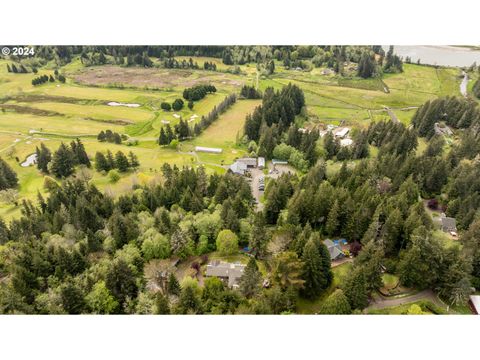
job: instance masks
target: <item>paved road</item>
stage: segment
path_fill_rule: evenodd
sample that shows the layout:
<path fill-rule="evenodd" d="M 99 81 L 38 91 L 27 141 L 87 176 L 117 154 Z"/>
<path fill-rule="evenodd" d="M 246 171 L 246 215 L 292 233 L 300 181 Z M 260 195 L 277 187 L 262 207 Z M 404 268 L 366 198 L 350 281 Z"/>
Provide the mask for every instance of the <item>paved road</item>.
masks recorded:
<path fill-rule="evenodd" d="M 416 302 L 422 300 L 426 300 L 430 301 L 435 304 L 441 306 L 445 306 L 431 290 L 425 290 L 418 293 L 408 296 L 396 298 L 391 299 L 384 297 L 378 299 L 367 307 L 367 310 L 378 309 L 382 309 L 401 305 Z"/>
<path fill-rule="evenodd" d="M 262 211 L 264 206 L 260 201 L 260 197 L 262 196 L 264 192 L 259 190 L 259 180 L 261 177 L 265 177 L 265 176 L 262 170 L 258 169 L 251 169 L 250 174 L 251 172 L 251 184 L 252 194 L 257 203 L 256 206 L 256 210 L 258 211 Z"/>
<path fill-rule="evenodd" d="M 331 267 L 333 268 L 342 265 L 346 263 L 353 263 L 353 258 L 347 257 L 345 257 L 339 260 L 333 261 L 331 263 Z"/>
<path fill-rule="evenodd" d="M 258 211 L 263 211 L 264 204 L 260 202 L 260 198 L 264 192 L 258 189 L 259 185 L 259 181 L 260 177 L 276 179 L 282 175 L 282 173 L 293 173 L 293 170 L 287 165 L 276 165 L 276 172 L 270 173 L 267 175 L 264 174 L 262 170 L 256 168 L 250 170 L 251 176 L 251 182 L 252 194 L 254 198 L 257 202 L 256 209 Z M 272 165 L 269 163 L 269 170 L 272 169 Z"/>
<path fill-rule="evenodd" d="M 393 111 L 388 107 L 385 107 L 386 110 L 391 118 L 391 120 L 395 123 L 400 123 L 399 119 L 397 117 Z"/>
<path fill-rule="evenodd" d="M 465 97 L 467 97 L 468 93 L 467 95 L 468 78 L 468 74 L 466 72 L 462 71 L 462 73 L 464 77 L 460 85 L 460 90 L 461 94 Z"/>

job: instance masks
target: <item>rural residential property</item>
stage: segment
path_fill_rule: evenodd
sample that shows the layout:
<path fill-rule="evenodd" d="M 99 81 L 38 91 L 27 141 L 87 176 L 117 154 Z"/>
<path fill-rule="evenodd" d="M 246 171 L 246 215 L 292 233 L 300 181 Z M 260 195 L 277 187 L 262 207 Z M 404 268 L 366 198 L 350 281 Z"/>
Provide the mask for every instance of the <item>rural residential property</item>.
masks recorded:
<path fill-rule="evenodd" d="M 439 314 L 479 314 L 480 303 L 480 52 L 477 46 L 311 45 L 131 46 L 41 46 L 5 47 L 0 56 L 0 314 L 226 314 L 339 314 Z"/>

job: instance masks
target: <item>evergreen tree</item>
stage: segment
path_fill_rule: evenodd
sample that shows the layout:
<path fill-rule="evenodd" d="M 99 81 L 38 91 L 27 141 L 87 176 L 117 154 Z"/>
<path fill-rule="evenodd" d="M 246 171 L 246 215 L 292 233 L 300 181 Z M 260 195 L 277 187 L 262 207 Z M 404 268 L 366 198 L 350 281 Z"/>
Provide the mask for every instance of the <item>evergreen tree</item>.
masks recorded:
<path fill-rule="evenodd" d="M 185 314 L 188 313 L 192 313 L 196 314 L 201 312 L 201 305 L 199 297 L 196 293 L 193 286 L 187 286 L 182 289 L 179 299 L 179 307 L 181 312 Z"/>
<path fill-rule="evenodd" d="M 174 141 L 175 137 L 175 136 L 170 125 L 168 123 L 166 126 L 166 136 L 168 140 L 168 143 L 166 144 L 170 144 L 173 139 Z"/>
<path fill-rule="evenodd" d="M 97 136 L 97 140 L 101 142 L 103 142 L 107 140 L 106 137 L 106 135 L 104 131 L 102 129 L 99 134 Z"/>
<path fill-rule="evenodd" d="M 260 291 L 261 281 L 261 274 L 259 271 L 258 267 L 254 258 L 250 258 L 250 259 L 244 271 L 244 272 L 239 281 L 239 288 L 241 292 L 245 297 L 250 298 L 256 295 Z"/>
<path fill-rule="evenodd" d="M 140 163 L 137 156 L 131 151 L 129 153 L 129 165 L 134 169 L 138 168 L 140 165 Z"/>
<path fill-rule="evenodd" d="M 320 309 L 320 314 L 337 315 L 346 315 L 351 314 L 351 307 L 349 302 L 347 298 L 341 289 L 337 289 L 329 296 L 322 305 Z"/>
<path fill-rule="evenodd" d="M 343 290 L 345 295 L 349 302 L 352 309 L 361 309 L 365 308 L 368 304 L 368 293 L 366 281 L 364 271 L 360 268 L 355 268 L 346 278 Z"/>
<path fill-rule="evenodd" d="M 262 212 L 255 213 L 255 216 L 253 226 L 250 236 L 249 243 L 249 247 L 252 254 L 257 258 L 262 258 L 266 255 L 266 251 L 268 242 L 268 238 L 265 219 Z"/>
<path fill-rule="evenodd" d="M 174 295 L 179 296 L 181 291 L 181 288 L 179 283 L 177 279 L 173 273 L 170 273 L 168 281 L 168 285 L 167 290 L 170 295 Z"/>
<path fill-rule="evenodd" d="M 368 52 L 364 52 L 361 57 L 359 62 L 357 71 L 358 75 L 359 76 L 363 78 L 368 78 L 372 77 L 375 73 L 376 64 L 372 56 Z"/>
<path fill-rule="evenodd" d="M 17 186 L 18 182 L 17 174 L 13 171 L 11 167 L 0 157 L 0 190 L 4 190 L 9 188 L 13 188 Z"/>
<path fill-rule="evenodd" d="M 118 151 L 115 156 L 115 167 L 121 172 L 126 172 L 128 169 L 130 165 L 128 159 L 123 152 L 119 151 Z"/>
<path fill-rule="evenodd" d="M 106 158 L 103 153 L 99 152 L 96 152 L 95 157 L 95 169 L 99 172 L 104 171 L 108 172 L 111 169 Z"/>
<path fill-rule="evenodd" d="M 135 275 L 125 260 L 121 259 L 115 259 L 110 265 L 106 273 L 106 285 L 111 294 L 113 295 L 122 307 L 125 307 L 125 303 L 128 298 L 132 299 L 136 298 L 138 291 Z"/>
<path fill-rule="evenodd" d="M 36 152 L 37 158 L 36 156 L 37 164 L 37 168 L 41 171 L 45 173 L 49 172 L 48 168 L 48 164 L 49 164 L 52 158 L 50 150 L 42 143 L 41 142 L 40 148 L 36 147 Z"/>
<path fill-rule="evenodd" d="M 63 143 L 62 142 L 57 151 L 54 153 L 51 164 L 51 170 L 54 175 L 60 178 L 69 176 L 73 173 L 74 169 L 74 158 L 72 153 L 68 146 Z"/>
<path fill-rule="evenodd" d="M 163 127 L 162 127 L 160 131 L 159 140 L 158 139 L 159 144 L 164 146 L 169 144 L 170 142 L 167 136 Z"/>
<path fill-rule="evenodd" d="M 86 166 L 89 168 L 91 165 L 90 161 L 86 152 L 85 148 L 83 144 L 79 138 L 77 138 L 76 141 L 72 141 L 71 146 L 72 151 L 77 164 L 81 164 Z"/>
<path fill-rule="evenodd" d="M 114 157 L 111 151 L 109 150 L 107 150 L 106 160 L 108 165 L 109 170 L 110 169 L 113 169 L 117 167 L 117 165 Z"/>
<path fill-rule="evenodd" d="M 85 303 L 83 295 L 81 291 L 78 287 L 74 285 L 71 279 L 60 286 L 60 296 L 63 309 L 69 314 L 81 314 L 85 306 Z"/>
<path fill-rule="evenodd" d="M 155 300 L 155 308 L 154 313 L 157 314 L 162 315 L 166 315 L 170 314 L 170 308 L 169 304 L 168 297 L 163 294 L 159 291 L 156 295 Z"/>
<path fill-rule="evenodd" d="M 329 212 L 328 214 L 326 226 L 326 230 L 327 234 L 331 236 L 334 235 L 338 227 L 339 223 L 339 215 L 340 209 L 339 204 L 337 200 L 335 200 L 332 207 Z"/>
<path fill-rule="evenodd" d="M 325 262 L 320 251 L 321 246 L 324 246 L 319 239 L 318 234 L 314 234 L 305 245 L 302 256 L 302 260 L 304 265 L 303 270 L 303 278 L 305 281 L 302 291 L 303 296 L 312 299 L 318 297 L 323 291 L 327 289 L 331 282 L 333 277 L 330 268 L 330 259 L 328 256 L 328 263 Z"/>
<path fill-rule="evenodd" d="M 179 111 L 183 108 L 184 104 L 183 100 L 181 99 L 175 99 L 172 105 L 173 110 L 178 111 Z"/>

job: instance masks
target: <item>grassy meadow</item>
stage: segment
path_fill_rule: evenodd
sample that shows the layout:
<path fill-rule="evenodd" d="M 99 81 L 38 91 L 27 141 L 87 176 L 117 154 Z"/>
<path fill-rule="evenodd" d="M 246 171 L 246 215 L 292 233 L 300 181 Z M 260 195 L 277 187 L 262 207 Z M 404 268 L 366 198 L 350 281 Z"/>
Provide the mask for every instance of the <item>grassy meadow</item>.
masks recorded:
<path fill-rule="evenodd" d="M 10 62 L 0 58 L 0 156 L 8 161 L 19 176 L 19 199 L 35 199 L 38 191 L 43 192 L 43 177 L 35 167 L 23 167 L 19 165 L 42 141 L 53 151 L 62 143 L 80 137 L 84 143 L 89 156 L 93 159 L 96 151 L 133 151 L 142 163 L 136 173 L 127 173 L 115 184 L 110 183 L 108 177 L 91 169 L 89 175 L 97 186 L 115 195 L 128 190 L 135 184 L 158 180 L 160 166 L 166 162 L 180 166 L 205 166 L 207 171 L 223 173 L 225 169 L 235 158 L 246 154 L 245 146 L 237 144 L 237 139 L 241 137 L 245 116 L 260 104 L 261 100 L 239 100 L 197 138 L 181 143 L 178 150 L 157 146 L 156 141 L 161 127 L 168 123 L 173 127 L 182 116 L 191 126 L 207 114 L 228 95 L 239 91 L 244 84 L 257 84 L 261 90 L 271 87 L 278 89 L 291 82 L 301 87 L 305 93 L 309 122 L 365 127 L 371 122 L 390 118 L 384 107 L 389 106 L 401 122 L 408 125 L 417 107 L 427 100 L 443 95 L 459 93 L 459 70 L 452 68 L 435 68 L 404 63 L 404 73 L 384 75 L 383 80 L 375 79 L 343 78 L 332 74 L 324 75 L 322 68 L 315 68 L 310 71 L 287 70 L 277 61 L 275 73 L 269 76 L 259 75 L 255 64 L 240 65 L 238 74 L 233 74 L 231 66 L 224 65 L 219 58 L 193 57 L 202 69 L 205 61 L 216 63 L 218 71 L 152 68 L 129 68 L 111 65 L 86 67 L 77 59 L 58 70 L 67 78 L 66 83 L 50 82 L 32 87 L 32 79 L 43 74 L 53 75 L 55 67 L 53 63 L 40 68 L 38 74 L 8 74 L 6 66 Z M 192 111 L 186 106 L 179 112 L 161 110 L 160 103 L 181 98 L 184 88 L 203 83 L 214 84 L 218 91 L 195 103 Z M 100 131 L 109 129 L 139 141 L 136 146 L 118 145 L 98 142 L 95 137 Z M 8 220 L 18 215 L 20 207 L 10 204 L 0 203 L 0 215 Z M 221 147 L 222 154 L 193 153 L 195 146 Z M 138 107 L 108 106 L 109 102 L 138 104 Z M 180 61 L 190 57 L 176 57 Z M 335 163 L 329 171 L 336 171 Z"/>

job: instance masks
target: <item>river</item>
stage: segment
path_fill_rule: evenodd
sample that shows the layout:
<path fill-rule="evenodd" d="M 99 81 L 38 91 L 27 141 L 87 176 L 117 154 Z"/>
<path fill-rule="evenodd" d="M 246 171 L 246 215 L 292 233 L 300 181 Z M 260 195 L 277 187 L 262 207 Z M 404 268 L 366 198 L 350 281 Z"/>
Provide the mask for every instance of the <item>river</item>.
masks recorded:
<path fill-rule="evenodd" d="M 475 62 L 480 65 L 480 50 L 472 49 L 464 47 L 440 45 L 430 46 L 406 46 L 394 45 L 394 52 L 405 59 L 408 55 L 415 64 L 419 58 L 422 64 L 462 67 L 471 65 Z M 388 52 L 388 46 L 383 46 L 384 50 Z"/>

